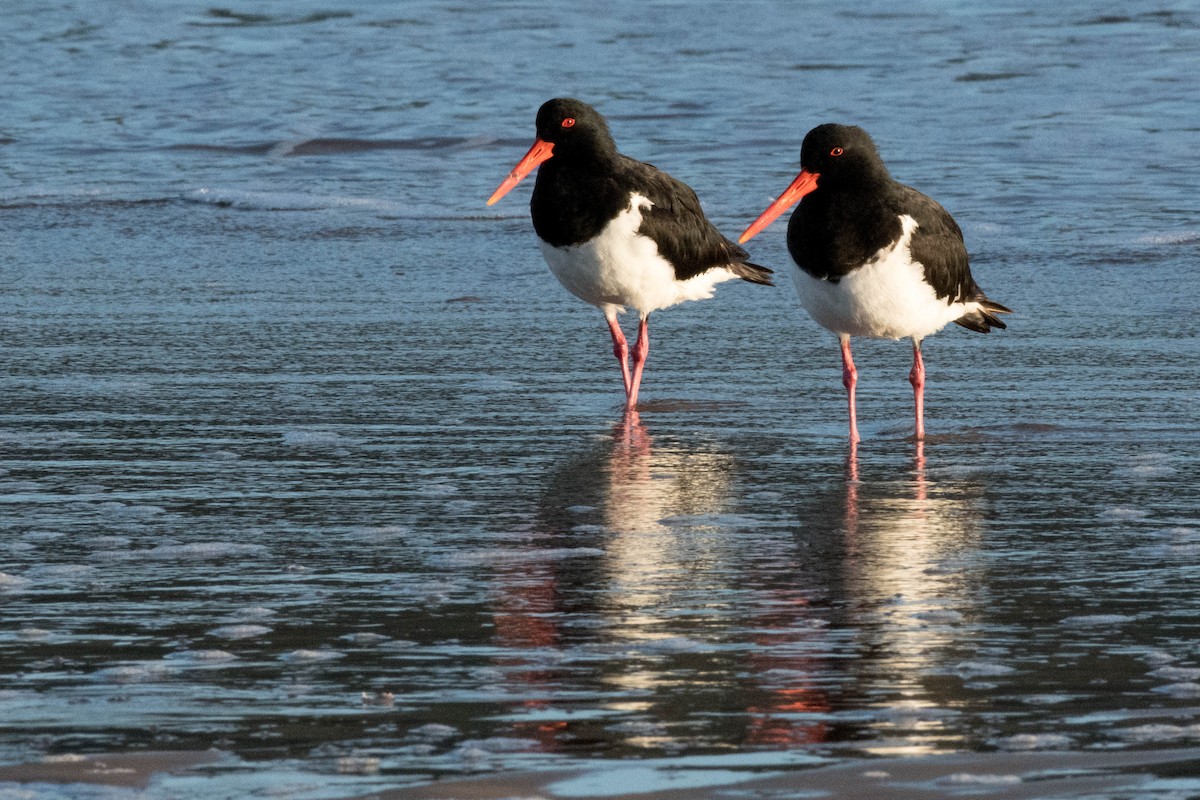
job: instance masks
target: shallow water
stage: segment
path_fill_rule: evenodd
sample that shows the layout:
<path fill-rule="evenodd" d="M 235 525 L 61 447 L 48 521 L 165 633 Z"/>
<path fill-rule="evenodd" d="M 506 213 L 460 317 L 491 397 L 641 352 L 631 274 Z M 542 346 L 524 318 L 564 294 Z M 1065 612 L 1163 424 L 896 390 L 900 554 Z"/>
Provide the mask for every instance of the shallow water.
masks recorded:
<path fill-rule="evenodd" d="M 9 100 L 0 128 L 0 334 L 6 366 L 0 380 L 0 758 L 11 763 L 58 753 L 220 748 L 238 759 L 171 795 L 334 796 L 492 770 L 544 769 L 628 757 L 686 767 L 689 758 L 755 753 L 732 771 L 879 755 L 1200 746 L 1200 413 L 1194 295 L 1200 252 L 1194 80 L 1200 14 L 1152 3 L 945 5 L 898 14 L 881 2 L 843 13 L 773 4 L 621 4 L 609 18 L 542 4 L 261 3 L 222 11 L 184 3 L 19 3 L 8 4 L 0 51 Z M 941 199 L 964 227 L 978 282 L 1016 312 L 1007 331 L 984 337 L 952 329 L 926 341 L 928 443 L 910 442 L 909 347 L 885 341 L 856 344 L 863 445 L 847 453 L 837 345 L 795 306 L 781 223 L 751 242 L 755 260 L 778 269 L 780 289 L 724 284 L 715 299 L 656 313 L 639 424 L 620 422 L 620 383 L 600 316 L 558 288 L 539 257 L 527 216 L 525 184 L 492 209 L 482 203 L 529 145 L 536 106 L 554 94 L 575 94 L 598 104 L 623 149 L 690 182 L 721 229 L 736 234 L 793 178 L 803 131 L 833 118 L 870 129 L 897 177 Z"/>

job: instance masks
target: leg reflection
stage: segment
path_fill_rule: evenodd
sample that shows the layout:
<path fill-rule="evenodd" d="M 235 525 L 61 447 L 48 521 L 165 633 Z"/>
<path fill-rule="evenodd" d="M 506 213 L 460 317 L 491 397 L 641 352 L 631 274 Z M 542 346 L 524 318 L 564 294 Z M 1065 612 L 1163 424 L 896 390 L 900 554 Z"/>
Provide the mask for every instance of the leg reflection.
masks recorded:
<path fill-rule="evenodd" d="M 844 527 L 849 543 L 852 544 L 857 534 L 859 511 L 859 475 L 857 451 L 858 445 L 857 440 L 852 439 L 846 458 L 845 466 L 846 484 L 844 518 Z"/>

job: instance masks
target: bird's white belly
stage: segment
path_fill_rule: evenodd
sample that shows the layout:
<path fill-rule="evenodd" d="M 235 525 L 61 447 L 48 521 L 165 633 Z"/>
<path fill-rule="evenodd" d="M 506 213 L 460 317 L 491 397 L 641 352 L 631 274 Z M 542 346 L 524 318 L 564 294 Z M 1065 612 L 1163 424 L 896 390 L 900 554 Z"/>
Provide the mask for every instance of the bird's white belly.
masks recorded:
<path fill-rule="evenodd" d="M 673 266 L 659 254 L 657 244 L 647 236 L 638 235 L 643 212 L 653 204 L 646 198 L 634 193 L 629 208 L 620 214 L 593 239 L 578 245 L 557 247 L 540 240 L 541 248 L 551 271 L 565 288 L 580 299 L 599 307 L 608 315 L 624 311 L 626 306 L 635 309 L 642 315 L 686 301 L 712 297 L 714 284 L 736 277 L 730 270 L 720 268 L 712 269 L 685 281 L 676 280 Z"/>
<path fill-rule="evenodd" d="M 816 322 L 835 333 L 887 339 L 911 338 L 920 339 L 933 333 L 977 307 L 978 303 L 949 302 L 947 297 L 938 298 L 933 288 L 926 282 L 922 265 L 912 259 L 910 248 L 911 236 L 917 225 L 911 217 L 903 216 L 903 235 L 894 245 L 880 250 L 873 259 L 834 283 L 813 277 L 794 265 L 793 276 L 800 301 Z"/>

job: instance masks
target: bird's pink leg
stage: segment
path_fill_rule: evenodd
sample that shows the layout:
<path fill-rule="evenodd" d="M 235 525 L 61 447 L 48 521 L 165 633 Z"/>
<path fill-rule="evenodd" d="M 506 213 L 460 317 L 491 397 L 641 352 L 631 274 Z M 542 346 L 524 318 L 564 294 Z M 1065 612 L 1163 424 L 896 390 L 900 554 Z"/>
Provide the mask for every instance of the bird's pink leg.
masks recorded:
<path fill-rule="evenodd" d="M 631 377 L 628 362 L 629 350 L 625 336 L 615 315 L 606 317 L 613 342 L 613 353 L 620 363 L 627 402 L 627 406 L 631 390 Z"/>
<path fill-rule="evenodd" d="M 925 434 L 923 420 L 923 397 L 925 381 L 925 372 L 920 347 L 920 340 L 913 339 L 913 365 L 909 375 L 909 381 L 913 387 L 914 391 L 915 423 L 915 436 L 916 440 L 922 440 Z"/>
<path fill-rule="evenodd" d="M 849 432 L 851 445 L 856 444 L 860 439 L 856 422 L 856 412 L 855 389 L 857 381 L 857 372 L 851 355 L 850 336 L 842 335 L 840 339 L 843 368 L 843 382 L 848 394 Z"/>
<path fill-rule="evenodd" d="M 648 323 L 648 316 L 642 318 L 639 326 L 638 337 L 633 350 L 633 362 L 632 387 L 627 399 L 626 411 L 631 411 L 635 409 L 636 405 L 645 362 L 649 352 Z"/>

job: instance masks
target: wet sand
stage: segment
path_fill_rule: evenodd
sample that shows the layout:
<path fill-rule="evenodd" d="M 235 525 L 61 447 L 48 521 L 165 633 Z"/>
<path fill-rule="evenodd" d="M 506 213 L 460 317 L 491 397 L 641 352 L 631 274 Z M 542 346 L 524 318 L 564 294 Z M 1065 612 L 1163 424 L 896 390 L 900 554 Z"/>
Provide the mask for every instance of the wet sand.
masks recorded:
<path fill-rule="evenodd" d="M 778 798 L 813 797 L 852 800 L 922 800 L 968 796 L 1013 800 L 1036 798 L 1128 797 L 1131 792 L 1140 797 L 1156 797 L 1157 782 L 1183 778 L 1195 789 L 1200 773 L 1200 749 L 1174 749 L 1143 752 L 1052 753 L 1001 754 L 968 753 L 929 757 L 859 760 L 705 787 L 695 785 L 639 791 L 635 783 L 621 787 L 622 772 L 633 778 L 638 771 L 636 762 L 582 772 L 537 773 L 448 782 L 363 796 L 362 800 L 496 800 L 516 798 L 638 798 L 642 800 L 702 800 L 724 798 Z M 700 782 L 700 770 L 679 770 L 678 783 Z M 672 782 L 670 775 L 659 775 L 659 785 Z"/>
<path fill-rule="evenodd" d="M 180 773 L 201 765 L 215 763 L 223 758 L 223 754 L 216 750 L 201 751 L 161 751 L 80 755 L 66 754 L 49 756 L 39 762 L 0 766 L 0 788 L 6 783 L 83 783 L 126 788 L 147 789 L 156 778 L 166 774 Z"/>
<path fill-rule="evenodd" d="M 1134 752 L 1037 753 L 968 753 L 906 758 L 857 759 L 801 770 L 736 771 L 723 769 L 654 769 L 634 760 L 599 763 L 592 769 L 511 773 L 383 790 L 346 799 L 350 800 L 498 800 L 605 797 L 614 800 L 700 800 L 728 798 L 816 797 L 837 799 L 922 800 L 968 796 L 1010 800 L 1045 798 L 1185 797 L 1180 793 L 1200 785 L 1200 748 Z M 218 750 L 51 756 L 41 762 L 0 767 L 0 789 L 6 784 L 91 784 L 147 790 L 163 779 L 231 758 Z"/>

